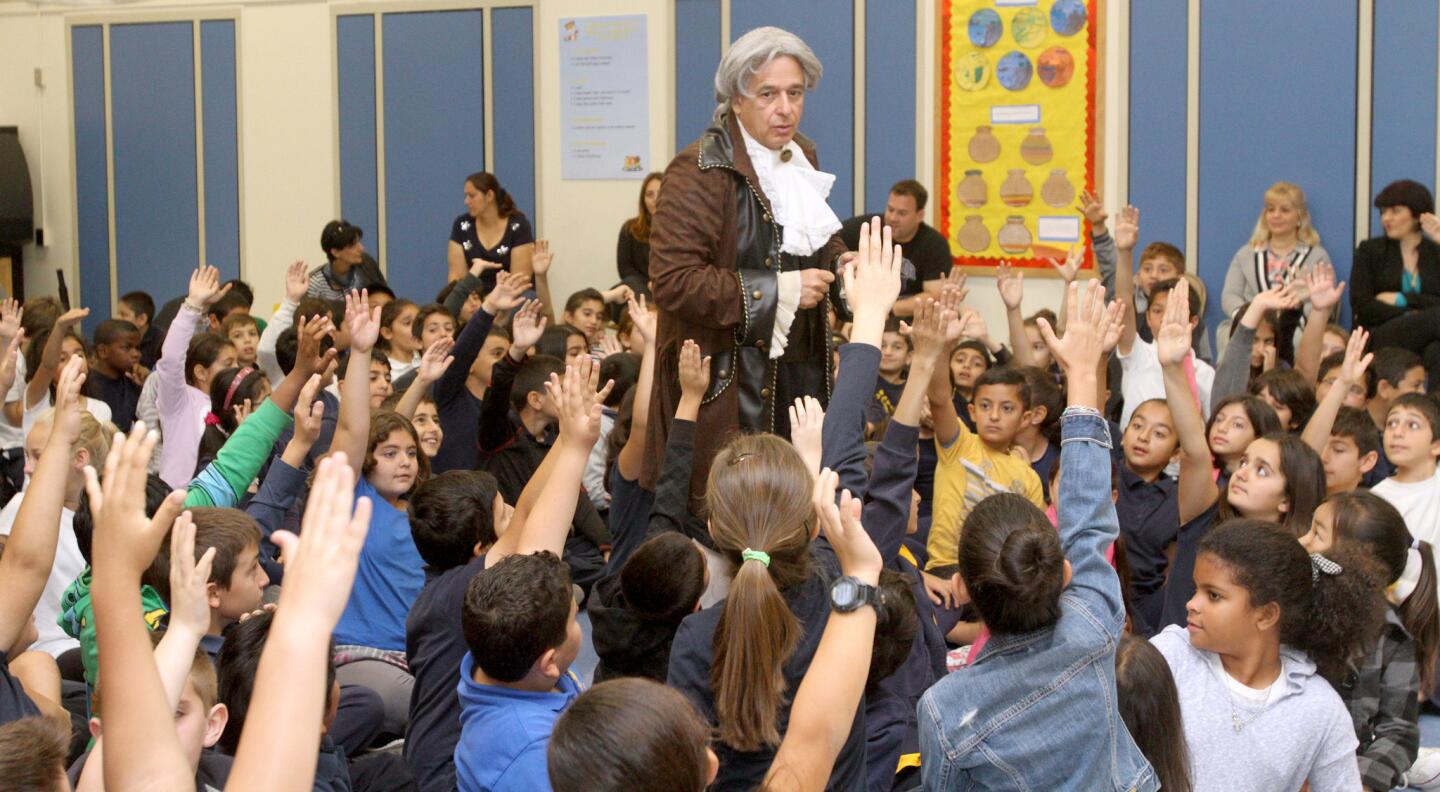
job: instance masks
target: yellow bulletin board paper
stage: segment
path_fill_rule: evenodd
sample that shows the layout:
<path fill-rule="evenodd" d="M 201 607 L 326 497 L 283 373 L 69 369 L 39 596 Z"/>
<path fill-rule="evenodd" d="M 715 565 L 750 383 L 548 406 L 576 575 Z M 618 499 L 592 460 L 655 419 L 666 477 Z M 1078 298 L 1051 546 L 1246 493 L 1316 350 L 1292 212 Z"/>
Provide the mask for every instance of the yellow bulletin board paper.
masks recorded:
<path fill-rule="evenodd" d="M 1064 259 L 1072 243 L 1086 246 L 1082 271 L 1095 269 L 1088 225 L 1077 207 L 1081 190 L 1096 191 L 1096 110 L 1099 74 L 1097 13 L 1102 0 L 940 0 L 938 174 L 939 209 L 935 227 L 946 236 L 956 265 L 984 271 L 1006 260 L 1017 266 L 1050 269 L 1049 258 Z"/>

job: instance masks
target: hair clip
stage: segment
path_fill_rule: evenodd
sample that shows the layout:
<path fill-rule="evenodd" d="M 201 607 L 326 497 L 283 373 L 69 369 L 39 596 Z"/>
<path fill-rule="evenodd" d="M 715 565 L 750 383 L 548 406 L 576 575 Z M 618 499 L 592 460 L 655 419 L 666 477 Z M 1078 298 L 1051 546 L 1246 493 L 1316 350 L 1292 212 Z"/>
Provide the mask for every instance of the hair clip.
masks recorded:
<path fill-rule="evenodd" d="M 1335 562 L 1318 553 L 1312 553 L 1309 557 L 1311 562 L 1312 570 L 1312 584 L 1318 581 L 1320 574 L 1331 576 L 1339 575 L 1343 571 L 1341 566 Z"/>
<path fill-rule="evenodd" d="M 733 456 L 728 461 L 728 465 L 735 465 L 748 458 L 757 456 L 756 452 L 744 452 Z"/>

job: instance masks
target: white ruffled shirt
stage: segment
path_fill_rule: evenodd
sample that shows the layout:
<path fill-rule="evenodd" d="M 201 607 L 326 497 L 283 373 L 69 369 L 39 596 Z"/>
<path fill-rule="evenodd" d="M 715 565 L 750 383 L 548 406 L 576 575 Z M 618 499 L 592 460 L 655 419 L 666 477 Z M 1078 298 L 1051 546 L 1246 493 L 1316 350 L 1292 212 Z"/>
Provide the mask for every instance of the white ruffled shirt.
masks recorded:
<path fill-rule="evenodd" d="M 753 138 L 742 123 L 738 123 L 745 146 L 765 196 L 769 199 L 772 215 L 783 230 L 781 250 L 792 255 L 808 256 L 823 247 L 840 228 L 841 222 L 826 202 L 836 176 L 816 170 L 793 139 L 780 150 L 770 149 Z M 785 350 L 789 330 L 798 309 L 802 283 L 800 271 L 777 273 L 777 307 L 770 348 L 770 359 L 779 358 Z M 782 160 L 782 151 L 790 151 L 789 161 Z"/>

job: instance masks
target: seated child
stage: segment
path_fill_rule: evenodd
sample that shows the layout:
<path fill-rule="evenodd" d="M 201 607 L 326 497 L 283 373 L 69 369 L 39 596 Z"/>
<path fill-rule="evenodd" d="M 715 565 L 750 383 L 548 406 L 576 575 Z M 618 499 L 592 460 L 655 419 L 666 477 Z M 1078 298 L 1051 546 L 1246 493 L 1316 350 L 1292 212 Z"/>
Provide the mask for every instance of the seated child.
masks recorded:
<path fill-rule="evenodd" d="M 1125 463 L 1120 466 L 1115 507 L 1127 550 L 1126 557 L 1130 574 L 1130 600 L 1147 626 L 1156 622 L 1163 602 L 1162 586 L 1179 526 L 1177 482 L 1164 471 L 1178 457 L 1179 437 L 1170 408 L 1164 399 L 1150 399 L 1137 406 L 1121 437 Z"/>
<path fill-rule="evenodd" d="M 1384 427 L 1383 441 L 1386 456 L 1395 467 L 1395 474 L 1374 486 L 1373 491 L 1390 502 L 1400 511 L 1411 531 L 1417 538 L 1434 544 L 1440 537 L 1440 468 L 1436 467 L 1440 454 L 1440 408 L 1432 398 L 1421 393 L 1411 392 L 1396 397 L 1391 403 Z"/>
<path fill-rule="evenodd" d="M 952 402 L 957 415 L 970 431 L 975 431 L 974 422 L 968 406 L 974 394 L 975 383 L 992 365 L 992 360 L 987 349 L 981 342 L 971 339 L 966 339 L 959 342 L 950 354 L 948 368 L 952 392 Z"/>
<path fill-rule="evenodd" d="M 113 422 L 120 431 L 127 432 L 134 420 L 143 383 L 150 372 L 140 365 L 140 330 L 126 321 L 112 319 L 98 324 L 94 334 L 95 365 L 89 376 L 89 391 L 109 405 Z"/>
<path fill-rule="evenodd" d="M 0 778 L 27 792 L 70 792 L 71 784 L 66 775 L 66 762 L 70 739 L 68 726 L 55 719 L 39 717 L 27 717 L 21 719 L 0 723 Z"/>
<path fill-rule="evenodd" d="M 1120 713 L 1127 729 L 1153 769 L 1162 790 L 1188 790 L 1190 786 L 1190 761 L 1184 738 L 1178 690 L 1165 659 L 1149 640 L 1126 634 L 1120 640 L 1116 657 L 1116 692 Z"/>
<path fill-rule="evenodd" d="M 906 380 L 905 376 L 910 360 L 910 343 L 900 332 L 899 320 L 893 316 L 887 319 L 880 347 L 881 355 L 874 395 L 867 409 L 865 418 L 867 426 L 872 428 L 893 414 Z"/>
<path fill-rule="evenodd" d="M 577 606 L 566 564 L 552 552 L 512 555 L 473 577 L 466 592 L 462 620 L 468 651 L 460 665 L 461 735 L 455 750 L 456 779 L 459 792 L 510 792 L 550 790 L 545 751 L 556 720 L 582 689 L 581 681 L 568 669 L 580 650 L 582 635 L 576 619 Z"/>
<path fill-rule="evenodd" d="M 221 335 L 231 342 L 236 349 L 238 365 L 242 367 L 252 367 L 257 365 L 259 340 L 260 336 L 259 327 L 256 319 L 247 313 L 236 313 L 227 317 L 223 322 L 221 328 Z"/>
<path fill-rule="evenodd" d="M 572 294 L 567 300 L 559 323 L 576 328 L 584 334 L 588 348 L 593 349 L 599 347 L 606 333 L 606 321 L 605 296 L 599 291 L 593 288 L 586 288 Z"/>
<path fill-rule="evenodd" d="M 1402 347 L 1389 347 L 1376 350 L 1372 367 L 1374 382 L 1374 389 L 1367 407 L 1376 425 L 1384 429 L 1391 403 L 1400 396 L 1407 393 L 1425 393 L 1425 372 L 1423 359 L 1415 353 Z"/>
<path fill-rule="evenodd" d="M 393 381 L 397 381 L 417 368 L 420 356 L 424 349 L 418 335 L 413 332 L 413 326 L 420 308 L 408 300 L 398 299 L 385 303 L 380 320 L 381 324 L 381 338 L 376 347 L 386 353 Z"/>
<path fill-rule="evenodd" d="M 122 295 L 117 302 L 114 319 L 130 322 L 142 334 L 138 346 L 140 353 L 140 365 L 148 370 L 153 368 L 160 353 L 160 346 L 165 332 L 152 322 L 155 315 L 155 304 L 151 295 L 142 291 L 133 291 Z"/>

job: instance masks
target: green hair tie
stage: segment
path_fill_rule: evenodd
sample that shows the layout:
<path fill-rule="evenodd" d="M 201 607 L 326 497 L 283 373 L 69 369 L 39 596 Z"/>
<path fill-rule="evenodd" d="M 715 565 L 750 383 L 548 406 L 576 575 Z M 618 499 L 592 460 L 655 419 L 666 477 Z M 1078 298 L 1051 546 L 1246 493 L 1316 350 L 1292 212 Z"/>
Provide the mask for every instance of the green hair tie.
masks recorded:
<path fill-rule="evenodd" d="M 767 569 L 770 565 L 771 559 L 769 554 L 762 551 L 754 550 L 750 548 L 746 548 L 741 552 L 742 561 L 755 560 L 761 562 Z"/>

